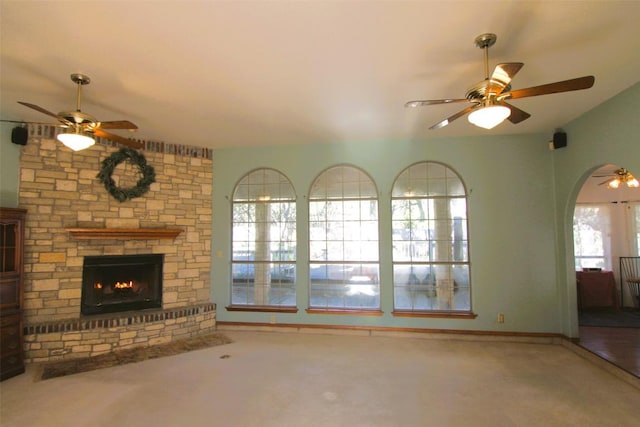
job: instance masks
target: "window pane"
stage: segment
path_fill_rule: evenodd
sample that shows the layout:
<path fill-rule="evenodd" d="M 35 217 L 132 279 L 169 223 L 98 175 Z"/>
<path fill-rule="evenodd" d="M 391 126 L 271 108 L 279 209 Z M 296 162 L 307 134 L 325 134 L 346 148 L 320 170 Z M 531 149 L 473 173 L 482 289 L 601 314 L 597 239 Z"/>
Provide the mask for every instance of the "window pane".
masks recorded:
<path fill-rule="evenodd" d="M 470 311 L 470 285 L 468 265 L 451 265 L 447 266 L 428 264 L 399 264 L 394 264 L 394 303 L 395 309 L 404 310 Z"/>
<path fill-rule="evenodd" d="M 580 269 L 588 267 L 594 267 L 606 269 L 611 269 L 610 240 L 610 218 L 609 207 L 606 205 L 577 205 L 574 212 L 574 252 L 576 268 Z"/>
<path fill-rule="evenodd" d="M 430 311 L 471 311 L 470 299 L 467 216 L 465 187 L 456 173 L 444 165 L 433 162 L 421 162 L 408 167 L 397 178 L 392 189 L 392 223 L 394 287 L 394 309 L 401 310 Z"/>
<path fill-rule="evenodd" d="M 310 200 L 331 199 L 377 199 L 377 191 L 373 182 L 367 174 L 360 170 L 351 166 L 342 165 L 330 168 L 317 177 L 312 185 L 310 195 Z"/>
<path fill-rule="evenodd" d="M 232 259 L 231 304 L 238 305 L 282 306 L 296 306 L 295 288 L 296 224 L 295 195 L 292 187 L 286 177 L 275 170 L 267 169 L 259 169 L 248 174 L 241 179 L 234 190 L 232 236 Z"/>
<path fill-rule="evenodd" d="M 252 263 L 233 263 L 232 304 L 238 304 L 251 305 L 256 304 L 260 305 L 295 306 L 295 264 L 277 263 L 270 264 Z"/>
<path fill-rule="evenodd" d="M 633 214 L 632 225 L 633 233 L 635 236 L 634 242 L 636 247 L 633 248 L 635 257 L 640 255 L 640 204 L 632 204 Z"/>
<path fill-rule="evenodd" d="M 362 170 L 349 166 L 337 166 L 328 169 L 318 176 L 311 187 L 309 208 L 310 216 L 310 279 L 309 290 L 311 307 L 325 309 L 375 309 L 380 307 L 378 272 L 378 214 L 377 191 L 371 179 Z"/>
<path fill-rule="evenodd" d="M 449 176 L 446 183 L 447 187 L 447 196 L 464 196 L 465 192 L 464 187 L 461 181 L 457 176 L 453 177 Z"/>
<path fill-rule="evenodd" d="M 430 179 L 428 183 L 428 195 L 433 196 L 443 196 L 447 194 L 446 179 L 442 178 L 436 179 Z"/>
<path fill-rule="evenodd" d="M 266 168 L 256 170 L 246 175 L 239 182 L 234 190 L 233 199 L 234 202 L 246 201 L 285 200 L 295 200 L 295 193 L 292 186 L 287 178 L 279 172 L 275 170 Z"/>
<path fill-rule="evenodd" d="M 310 268 L 310 304 L 311 308 L 340 309 L 374 309 L 380 307 L 379 291 L 378 264 L 351 264 L 347 263 L 337 264 L 325 264 L 311 263 Z"/>
<path fill-rule="evenodd" d="M 337 241 L 330 240 L 326 242 L 327 251 L 326 254 L 326 260 L 339 261 L 343 259 L 345 251 L 344 244 L 343 240 Z"/>

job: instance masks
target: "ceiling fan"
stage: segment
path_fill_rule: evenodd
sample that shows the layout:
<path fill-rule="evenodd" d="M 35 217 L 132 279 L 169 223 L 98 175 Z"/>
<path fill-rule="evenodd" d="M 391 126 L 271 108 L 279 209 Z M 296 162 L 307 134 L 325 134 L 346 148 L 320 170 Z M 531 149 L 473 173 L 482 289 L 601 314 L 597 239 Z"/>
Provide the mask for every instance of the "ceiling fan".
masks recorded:
<path fill-rule="evenodd" d="M 496 126 L 506 119 L 515 124 L 519 123 L 529 118 L 530 114 L 506 102 L 508 100 L 564 92 L 586 89 L 592 87 L 595 80 L 593 76 L 587 76 L 516 90 L 511 90 L 511 81 L 524 64 L 519 62 L 498 64 L 491 75 L 489 75 L 488 50 L 497 40 L 497 35 L 490 33 L 484 33 L 475 38 L 475 45 L 484 50 L 485 79 L 469 88 L 466 93 L 465 98 L 457 99 L 417 100 L 407 102 L 404 107 L 412 107 L 465 102 L 472 104 L 457 113 L 433 125 L 429 129 L 438 129 L 469 113 L 468 120 L 477 126 L 490 129 Z"/>
<path fill-rule="evenodd" d="M 615 189 L 619 188 L 620 184 L 624 184 L 628 187 L 635 188 L 640 187 L 640 182 L 625 168 L 620 168 L 608 173 L 601 175 L 593 175 L 594 178 L 612 177 L 598 184 L 599 185 L 604 185 L 606 184 L 608 188 Z"/>
<path fill-rule="evenodd" d="M 141 148 L 143 143 L 111 133 L 105 130 L 118 129 L 135 130 L 139 128 L 130 121 L 124 120 L 100 122 L 92 116 L 81 111 L 81 98 L 82 86 L 89 84 L 91 79 L 87 76 L 79 73 L 75 73 L 70 75 L 71 80 L 77 84 L 76 111 L 63 111 L 55 114 L 37 105 L 22 101 L 18 101 L 18 103 L 54 118 L 61 122 L 55 124 L 43 123 L 47 125 L 70 129 L 68 132 L 61 133 L 56 137 L 64 144 L 75 151 L 87 148 L 95 143 L 94 139 L 87 135 L 88 134 L 108 139 L 129 147 L 136 148 Z M 28 122 L 20 121 L 3 120 L 3 121 L 23 124 Z"/>

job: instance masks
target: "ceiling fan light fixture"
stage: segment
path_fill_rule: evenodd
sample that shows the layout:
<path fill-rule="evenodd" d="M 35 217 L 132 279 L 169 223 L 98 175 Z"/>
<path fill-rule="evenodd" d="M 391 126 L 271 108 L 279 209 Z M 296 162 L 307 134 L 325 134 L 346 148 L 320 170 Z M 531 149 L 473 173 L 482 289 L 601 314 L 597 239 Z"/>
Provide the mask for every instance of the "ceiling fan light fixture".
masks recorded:
<path fill-rule="evenodd" d="M 612 180 L 607 184 L 607 187 L 611 189 L 615 189 L 619 188 L 620 182 L 621 181 L 617 178 Z"/>
<path fill-rule="evenodd" d="M 508 107 L 501 105 L 489 105 L 473 111 L 468 115 L 468 121 L 477 126 L 487 129 L 491 129 L 498 125 L 510 116 L 511 111 Z"/>
<path fill-rule="evenodd" d="M 90 147 L 95 144 L 95 140 L 88 136 L 83 134 L 78 130 L 74 133 L 61 133 L 57 135 L 57 139 L 61 142 L 66 146 L 74 151 L 79 151 Z"/>
<path fill-rule="evenodd" d="M 56 114 L 37 105 L 21 101 L 17 103 L 59 120 L 59 124 L 44 125 L 68 128 L 67 133 L 61 133 L 57 135 L 57 139 L 72 150 L 76 151 L 85 149 L 95 144 L 95 137 L 104 138 L 135 149 L 143 147 L 143 143 L 111 133 L 106 130 L 117 129 L 125 129 L 133 131 L 139 128 L 128 120 L 106 121 L 98 121 L 92 116 L 81 111 L 81 90 L 82 86 L 87 84 L 91 81 L 89 77 L 82 74 L 77 73 L 70 76 L 72 81 L 77 84 L 76 110 L 72 111 L 63 111 Z"/>
<path fill-rule="evenodd" d="M 640 183 L 626 168 L 621 168 L 613 172 L 617 175 L 612 179 L 608 181 L 605 181 L 607 188 L 612 189 L 617 189 L 621 186 L 625 186 L 631 188 L 636 188 L 640 187 Z"/>

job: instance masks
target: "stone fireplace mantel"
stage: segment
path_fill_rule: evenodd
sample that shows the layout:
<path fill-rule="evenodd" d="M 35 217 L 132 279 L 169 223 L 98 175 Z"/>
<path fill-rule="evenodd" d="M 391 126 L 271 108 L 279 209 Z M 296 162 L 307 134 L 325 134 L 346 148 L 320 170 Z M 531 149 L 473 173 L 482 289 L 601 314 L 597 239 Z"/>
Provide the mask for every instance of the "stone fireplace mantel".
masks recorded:
<path fill-rule="evenodd" d="M 174 239 L 184 231 L 181 229 L 155 228 L 66 228 L 72 237 L 79 240 L 101 239 L 112 240 L 141 240 L 164 239 Z"/>

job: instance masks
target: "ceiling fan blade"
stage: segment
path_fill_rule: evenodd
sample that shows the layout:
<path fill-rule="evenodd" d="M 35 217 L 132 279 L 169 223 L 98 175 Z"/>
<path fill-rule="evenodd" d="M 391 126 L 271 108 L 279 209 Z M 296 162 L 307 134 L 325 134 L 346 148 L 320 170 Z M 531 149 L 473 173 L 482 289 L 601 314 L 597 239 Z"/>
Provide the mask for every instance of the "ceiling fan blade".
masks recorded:
<path fill-rule="evenodd" d="M 595 81 L 594 76 L 585 76 L 583 77 L 542 85 L 523 89 L 516 90 L 505 93 L 501 96 L 504 99 L 514 99 L 564 92 L 586 89 L 592 87 Z"/>
<path fill-rule="evenodd" d="M 18 101 L 18 103 L 25 106 L 33 109 L 42 113 L 50 116 L 55 118 L 59 121 L 67 126 L 71 126 L 74 124 L 73 123 L 60 116 L 34 104 L 29 103 L 20 101 Z"/>
<path fill-rule="evenodd" d="M 69 126 L 59 123 L 52 123 L 38 122 L 19 120 L 8 120 L 0 119 L 0 122 L 12 123 L 24 125 L 32 124 L 37 125 L 51 126 L 54 127 L 66 128 Z"/>
<path fill-rule="evenodd" d="M 99 122 L 96 127 L 103 129 L 124 129 L 135 130 L 139 128 L 131 122 L 127 120 L 120 120 L 118 121 L 113 121 Z"/>
<path fill-rule="evenodd" d="M 593 177 L 615 177 L 624 176 L 628 171 L 624 168 L 617 168 L 613 170 L 608 170 L 604 169 L 599 171 L 594 172 L 594 174 L 590 176 Z"/>
<path fill-rule="evenodd" d="M 432 130 L 439 129 L 449 124 L 453 121 L 474 110 L 480 108 L 480 104 L 474 104 L 470 106 L 447 118 L 435 124 L 428 129 Z"/>
<path fill-rule="evenodd" d="M 142 143 L 107 132 L 99 128 L 92 129 L 92 131 L 96 136 L 106 138 L 126 146 L 133 148 L 140 148 L 144 145 Z"/>
<path fill-rule="evenodd" d="M 503 102 L 499 103 L 508 107 L 511 111 L 511 113 L 508 119 L 511 123 L 516 124 L 521 122 L 527 119 L 532 115 L 510 104 L 503 101 Z"/>
<path fill-rule="evenodd" d="M 467 102 L 467 99 L 441 99 L 437 100 L 416 100 L 405 103 L 405 107 L 413 107 L 433 105 L 446 104 L 452 103 Z"/>
<path fill-rule="evenodd" d="M 489 80 L 489 83 L 487 88 L 487 92 L 492 92 L 498 95 L 508 86 L 515 75 L 523 66 L 523 63 L 501 63 L 496 66 Z"/>

